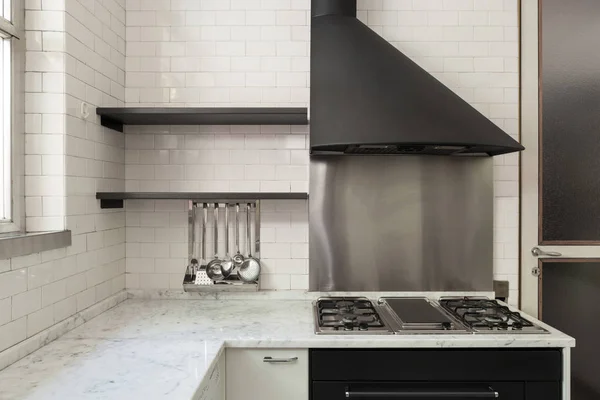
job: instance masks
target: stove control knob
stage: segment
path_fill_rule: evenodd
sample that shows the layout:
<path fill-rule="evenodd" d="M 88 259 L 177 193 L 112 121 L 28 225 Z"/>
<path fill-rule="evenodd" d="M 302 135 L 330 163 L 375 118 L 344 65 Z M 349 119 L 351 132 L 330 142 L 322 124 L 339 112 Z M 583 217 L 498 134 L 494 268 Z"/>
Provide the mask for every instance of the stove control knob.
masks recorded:
<path fill-rule="evenodd" d="M 354 327 L 353 323 L 345 323 L 344 326 L 344 330 L 347 331 L 352 331 Z"/>
<path fill-rule="evenodd" d="M 368 329 L 368 324 L 366 323 L 363 323 L 359 324 L 359 330 L 363 331 L 367 331 Z"/>
<path fill-rule="evenodd" d="M 443 322 L 442 324 L 442 328 L 445 330 L 450 330 L 451 328 L 452 327 L 450 322 Z"/>

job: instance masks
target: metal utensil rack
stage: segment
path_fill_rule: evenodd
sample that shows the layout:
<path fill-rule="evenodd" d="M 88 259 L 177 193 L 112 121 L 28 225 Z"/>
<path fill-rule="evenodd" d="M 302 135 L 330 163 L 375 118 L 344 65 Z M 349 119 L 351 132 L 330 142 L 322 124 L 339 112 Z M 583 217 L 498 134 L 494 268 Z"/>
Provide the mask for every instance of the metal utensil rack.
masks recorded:
<path fill-rule="evenodd" d="M 253 243 L 247 243 L 246 246 L 254 246 L 253 256 L 260 259 L 260 200 L 253 199 L 237 200 L 220 199 L 208 201 L 194 200 L 188 201 L 188 268 L 183 280 L 183 289 L 187 292 L 220 292 L 224 291 L 251 292 L 257 291 L 259 286 L 259 280 L 249 283 L 241 281 L 235 271 L 226 279 L 219 281 L 211 281 L 207 284 L 196 284 L 196 274 L 190 274 L 190 267 L 196 260 L 197 270 L 194 272 L 205 270 L 208 259 L 207 254 L 202 254 L 202 260 L 198 256 L 198 248 L 195 235 L 198 222 L 196 219 L 196 209 L 215 204 L 219 207 L 223 205 L 226 207 L 231 207 L 237 204 L 243 205 L 245 204 L 252 205 L 254 209 L 254 238 Z M 229 218 L 229 224 L 232 225 L 232 218 Z M 229 225 L 224 228 L 229 230 Z"/>

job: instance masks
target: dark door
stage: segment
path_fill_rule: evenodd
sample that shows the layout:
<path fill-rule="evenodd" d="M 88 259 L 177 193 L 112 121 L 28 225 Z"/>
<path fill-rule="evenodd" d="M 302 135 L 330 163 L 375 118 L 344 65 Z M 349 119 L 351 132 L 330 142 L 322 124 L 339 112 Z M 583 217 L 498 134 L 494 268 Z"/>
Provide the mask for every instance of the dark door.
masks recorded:
<path fill-rule="evenodd" d="M 541 306 L 541 319 L 551 325 L 576 338 L 576 347 L 571 350 L 571 392 L 573 400 L 600 400 L 600 349 L 597 344 L 600 336 L 600 292 L 600 260 L 564 259 L 541 260 L 541 287 L 540 291 L 543 302 Z"/>
<path fill-rule="evenodd" d="M 600 351 L 597 347 L 597 339 L 600 334 L 600 325 L 598 317 L 600 293 L 600 174 L 600 50 L 600 0 L 539 0 L 539 104 L 540 108 L 539 143 L 539 205 L 538 260 L 534 263 L 525 263 L 524 268 L 539 267 L 539 277 L 535 278 L 525 270 L 523 285 L 529 287 L 527 280 L 536 279 L 538 283 L 538 314 L 543 321 L 574 337 L 578 345 L 572 349 L 571 393 L 574 400 L 600 400 Z M 524 218 L 532 214 L 525 206 Z M 523 304 L 525 310 L 529 311 L 527 304 Z"/>

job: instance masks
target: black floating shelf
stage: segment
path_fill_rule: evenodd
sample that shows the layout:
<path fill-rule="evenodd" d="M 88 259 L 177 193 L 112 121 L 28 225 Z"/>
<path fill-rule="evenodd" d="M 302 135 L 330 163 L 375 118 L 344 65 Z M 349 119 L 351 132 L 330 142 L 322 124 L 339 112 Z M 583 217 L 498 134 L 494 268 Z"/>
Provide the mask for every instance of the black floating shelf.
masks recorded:
<path fill-rule="evenodd" d="M 293 192 L 266 192 L 262 193 L 256 192 L 213 192 L 209 193 L 197 192 L 98 192 L 95 197 L 100 200 L 101 208 L 123 208 L 123 201 L 128 199 L 167 200 L 194 200 L 210 202 L 213 201 L 238 201 L 242 202 L 258 200 L 304 200 L 308 199 L 308 193 Z"/>
<path fill-rule="evenodd" d="M 96 113 L 101 116 L 101 125 L 118 131 L 123 132 L 123 125 L 308 125 L 308 108 L 302 108 L 203 108 L 193 107 L 177 108 L 133 107 L 103 108 L 96 108 Z"/>

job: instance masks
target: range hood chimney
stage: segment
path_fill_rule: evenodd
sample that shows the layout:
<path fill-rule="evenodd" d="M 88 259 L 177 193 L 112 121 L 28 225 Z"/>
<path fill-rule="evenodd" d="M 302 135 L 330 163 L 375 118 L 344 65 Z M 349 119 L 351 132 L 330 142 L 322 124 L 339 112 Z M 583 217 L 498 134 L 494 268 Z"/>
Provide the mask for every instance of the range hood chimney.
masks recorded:
<path fill-rule="evenodd" d="M 520 144 L 449 89 L 356 18 L 356 0 L 312 0 L 310 127 L 311 154 L 422 154 L 445 155 L 497 155 L 524 150 Z"/>

